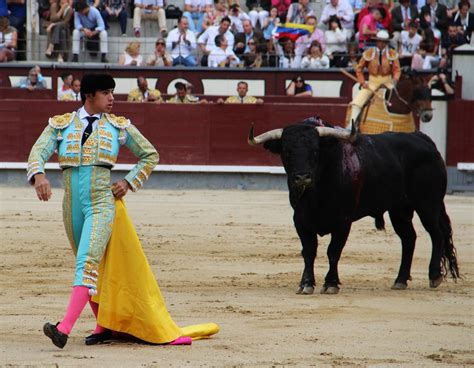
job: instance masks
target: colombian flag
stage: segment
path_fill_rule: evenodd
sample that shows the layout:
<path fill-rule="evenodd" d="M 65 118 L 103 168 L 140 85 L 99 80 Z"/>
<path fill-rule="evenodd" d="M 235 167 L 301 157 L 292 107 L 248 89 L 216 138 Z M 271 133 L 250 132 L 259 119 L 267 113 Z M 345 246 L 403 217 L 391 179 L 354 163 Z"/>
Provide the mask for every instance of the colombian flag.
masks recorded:
<path fill-rule="evenodd" d="M 275 29 L 274 34 L 275 38 L 278 39 L 286 37 L 291 39 L 293 41 L 304 35 L 311 35 L 314 30 L 314 26 L 310 26 L 302 24 L 292 23 L 287 23 L 280 25 Z"/>

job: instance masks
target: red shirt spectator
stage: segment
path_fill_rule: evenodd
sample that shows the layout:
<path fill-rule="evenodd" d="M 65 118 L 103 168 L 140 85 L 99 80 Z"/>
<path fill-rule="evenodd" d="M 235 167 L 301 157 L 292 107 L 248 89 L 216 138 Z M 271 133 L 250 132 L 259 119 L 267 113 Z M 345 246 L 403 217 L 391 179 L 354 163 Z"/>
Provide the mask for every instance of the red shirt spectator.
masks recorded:
<path fill-rule="evenodd" d="M 385 9 L 386 16 L 380 22 L 384 29 L 392 33 L 391 25 L 392 21 L 391 13 L 388 6 L 379 0 L 367 0 L 367 4 L 359 13 L 357 21 L 357 29 L 360 33 L 361 30 L 360 25 L 363 18 L 370 13 L 371 9 L 375 7 L 381 7 Z"/>
<path fill-rule="evenodd" d="M 290 6 L 292 2 L 291 0 L 273 0 L 271 1 L 272 7 L 276 7 L 278 10 L 278 16 L 279 16 L 282 23 L 284 23 L 285 22 L 287 13 Z"/>

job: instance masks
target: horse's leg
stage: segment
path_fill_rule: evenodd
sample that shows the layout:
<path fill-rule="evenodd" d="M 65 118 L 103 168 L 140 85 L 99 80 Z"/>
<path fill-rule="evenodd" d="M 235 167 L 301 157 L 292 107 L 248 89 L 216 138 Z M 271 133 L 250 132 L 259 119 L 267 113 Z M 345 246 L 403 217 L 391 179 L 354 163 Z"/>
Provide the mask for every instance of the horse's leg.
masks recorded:
<path fill-rule="evenodd" d="M 399 272 L 392 289 L 397 290 L 403 290 L 407 288 L 407 281 L 411 279 L 410 273 L 416 240 L 416 233 L 412 223 L 414 211 L 412 208 L 405 208 L 403 209 L 394 209 L 389 211 L 390 218 L 395 231 L 401 240 L 402 248 L 402 257 Z"/>

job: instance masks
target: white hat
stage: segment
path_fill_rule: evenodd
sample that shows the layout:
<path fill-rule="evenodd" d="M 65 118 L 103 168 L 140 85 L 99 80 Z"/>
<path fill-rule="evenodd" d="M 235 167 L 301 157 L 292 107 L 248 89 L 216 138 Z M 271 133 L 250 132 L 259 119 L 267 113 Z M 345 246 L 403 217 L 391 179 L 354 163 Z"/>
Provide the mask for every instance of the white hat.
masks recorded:
<path fill-rule="evenodd" d="M 385 30 L 382 30 L 378 31 L 375 38 L 374 38 L 375 40 L 388 42 L 390 41 L 390 37 L 388 32 Z"/>

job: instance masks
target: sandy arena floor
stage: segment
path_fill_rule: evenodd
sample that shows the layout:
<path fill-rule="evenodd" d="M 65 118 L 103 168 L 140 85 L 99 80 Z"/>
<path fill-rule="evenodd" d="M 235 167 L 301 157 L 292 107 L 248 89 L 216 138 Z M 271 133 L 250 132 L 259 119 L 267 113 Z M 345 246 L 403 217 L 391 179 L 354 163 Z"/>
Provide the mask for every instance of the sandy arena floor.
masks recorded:
<path fill-rule="evenodd" d="M 27 366 L 56 367 L 149 367 L 247 366 L 252 367 L 283 366 L 437 367 L 474 365 L 474 256 L 474 197 L 447 196 L 447 208 L 452 221 L 459 262 L 464 279 L 455 284 L 450 279 L 435 290 L 429 289 L 427 276 L 431 245 L 417 219 L 418 242 L 412 272 L 413 280 L 406 291 L 390 291 L 399 266 L 401 248 L 386 215 L 387 232 L 375 232 L 372 219 L 365 219 L 355 224 L 340 262 L 341 292 L 334 296 L 322 295 L 302 296 L 294 294 L 303 268 L 299 242 L 292 224 L 292 212 L 285 192 L 269 191 L 169 191 L 147 190 L 127 195 L 127 205 L 171 313 L 177 323 L 183 325 L 212 321 L 221 325 L 221 332 L 210 340 L 197 341 L 190 347 L 154 346 L 123 342 L 87 347 L 83 339 L 94 326 L 92 312 L 87 308 L 77 324 L 64 350 L 57 349 L 42 333 L 42 325 L 47 321 L 55 322 L 63 316 L 68 300 L 73 274 L 74 260 L 62 226 L 61 205 L 62 190 L 55 189 L 50 203 L 39 203 L 32 189 L 1 189 L 0 308 L 1 327 L 0 346 L 0 366 L 5 367 Z M 321 239 L 316 269 L 318 289 L 327 270 L 326 238 Z"/>

